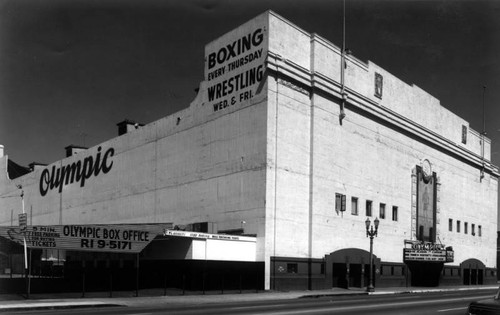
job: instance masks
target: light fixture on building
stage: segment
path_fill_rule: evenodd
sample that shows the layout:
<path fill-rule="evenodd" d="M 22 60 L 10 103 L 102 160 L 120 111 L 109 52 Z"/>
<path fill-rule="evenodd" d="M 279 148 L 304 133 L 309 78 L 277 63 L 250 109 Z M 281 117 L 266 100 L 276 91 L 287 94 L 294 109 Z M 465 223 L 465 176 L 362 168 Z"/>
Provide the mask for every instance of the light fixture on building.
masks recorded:
<path fill-rule="evenodd" d="M 369 280 L 369 284 L 367 287 L 367 292 L 374 292 L 373 277 L 373 239 L 378 233 L 379 220 L 377 217 L 374 221 L 374 227 L 373 224 L 372 226 L 369 218 L 367 218 L 365 222 L 366 228 L 366 236 L 371 238 L 370 239 L 370 261 Z"/>

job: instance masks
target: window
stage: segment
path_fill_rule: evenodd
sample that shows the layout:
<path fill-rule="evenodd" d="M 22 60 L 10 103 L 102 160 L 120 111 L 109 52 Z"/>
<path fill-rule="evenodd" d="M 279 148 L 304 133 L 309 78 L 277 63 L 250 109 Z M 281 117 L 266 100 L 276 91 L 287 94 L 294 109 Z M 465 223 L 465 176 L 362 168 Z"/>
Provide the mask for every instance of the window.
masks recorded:
<path fill-rule="evenodd" d="M 392 221 L 398 221 L 398 208 L 397 206 L 393 206 L 392 209 Z"/>
<path fill-rule="evenodd" d="M 467 143 L 467 126 L 463 125 L 462 126 L 462 143 L 465 144 Z"/>
<path fill-rule="evenodd" d="M 354 197 L 352 197 L 351 202 L 351 211 L 352 215 L 358 215 L 358 198 Z"/>
<path fill-rule="evenodd" d="M 475 236 L 475 224 L 471 224 L 471 232 L 472 236 Z"/>
<path fill-rule="evenodd" d="M 367 216 L 371 217 L 372 215 L 372 201 L 368 200 L 366 202 L 366 216 Z"/>
<path fill-rule="evenodd" d="M 468 234 L 468 224 L 466 221 L 464 224 L 464 234 Z"/>
<path fill-rule="evenodd" d="M 336 210 L 337 213 L 342 212 L 344 212 L 346 209 L 346 197 L 345 195 L 336 193 L 336 202 L 335 206 Z"/>
<path fill-rule="evenodd" d="M 481 225 L 478 225 L 478 236 L 481 237 L 482 235 L 482 229 Z"/>
<path fill-rule="evenodd" d="M 381 74 L 377 73 L 375 73 L 375 96 L 379 98 L 382 98 L 383 88 L 383 77 Z"/>
<path fill-rule="evenodd" d="M 320 274 L 325 274 L 325 263 L 321 263 L 320 266 Z"/>
<path fill-rule="evenodd" d="M 379 215 L 380 219 L 385 219 L 385 207 L 386 205 L 382 203 L 380 203 Z"/>
<path fill-rule="evenodd" d="M 457 220 L 456 225 L 456 229 L 457 233 L 460 233 L 460 225 L 461 221 Z"/>
<path fill-rule="evenodd" d="M 449 230 L 451 233 L 453 226 L 453 219 L 449 219 Z"/>
<path fill-rule="evenodd" d="M 297 273 L 298 271 L 298 264 L 296 263 L 287 263 L 287 272 L 290 273 Z"/>

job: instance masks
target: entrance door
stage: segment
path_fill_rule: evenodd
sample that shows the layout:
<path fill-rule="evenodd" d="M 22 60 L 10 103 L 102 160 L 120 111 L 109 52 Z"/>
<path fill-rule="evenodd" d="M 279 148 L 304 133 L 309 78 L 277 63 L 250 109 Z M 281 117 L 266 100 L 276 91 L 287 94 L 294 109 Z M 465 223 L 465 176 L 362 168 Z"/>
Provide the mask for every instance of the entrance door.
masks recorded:
<path fill-rule="evenodd" d="M 346 288 L 347 290 L 347 278 L 346 280 L 347 272 L 347 268 L 345 263 L 333 263 L 332 280 L 332 286 L 335 287 Z"/>
<path fill-rule="evenodd" d="M 349 286 L 352 287 L 362 287 L 361 278 L 362 280 L 362 274 L 361 269 L 362 265 L 360 264 L 350 264 L 349 282 Z"/>
<path fill-rule="evenodd" d="M 476 269 L 472 269 L 471 272 L 471 285 L 476 285 L 477 283 L 477 271 Z"/>
<path fill-rule="evenodd" d="M 466 285 L 470 285 L 470 268 L 469 270 L 468 268 L 463 270 L 463 284 Z"/>
<path fill-rule="evenodd" d="M 480 269 L 478 271 L 478 280 L 477 284 L 479 285 L 482 285 L 483 283 L 483 271 L 484 270 Z"/>

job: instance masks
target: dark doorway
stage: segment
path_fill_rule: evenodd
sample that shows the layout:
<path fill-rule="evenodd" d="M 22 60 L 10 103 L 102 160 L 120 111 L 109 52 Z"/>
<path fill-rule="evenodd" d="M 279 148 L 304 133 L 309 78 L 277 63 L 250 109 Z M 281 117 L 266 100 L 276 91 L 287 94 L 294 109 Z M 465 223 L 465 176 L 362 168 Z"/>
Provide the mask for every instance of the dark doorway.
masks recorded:
<path fill-rule="evenodd" d="M 362 265 L 360 264 L 350 264 L 349 281 L 349 286 L 352 287 L 361 287 L 363 286 L 362 279 Z"/>
<path fill-rule="evenodd" d="M 332 281 L 332 285 L 333 287 L 348 288 L 347 283 L 347 268 L 345 263 L 333 263 Z"/>
<path fill-rule="evenodd" d="M 477 283 L 477 271 L 476 269 L 472 269 L 471 272 L 471 285 L 476 285 Z"/>
<path fill-rule="evenodd" d="M 486 266 L 479 260 L 472 258 L 467 260 L 460 264 L 460 267 L 462 271 L 463 283 L 465 285 L 472 285 L 483 284 L 485 273 Z"/>
<path fill-rule="evenodd" d="M 368 276 L 369 264 L 366 263 L 370 261 L 370 253 L 367 251 L 355 248 L 349 248 L 336 251 L 330 254 L 325 256 L 327 277 L 326 278 L 329 286 L 331 280 L 331 287 L 339 287 L 343 288 L 354 287 L 366 287 L 368 284 Z M 373 255 L 374 271 L 380 264 L 380 259 Z M 347 266 L 349 266 L 349 272 L 347 272 Z M 378 277 L 375 273 L 374 278 Z"/>
<path fill-rule="evenodd" d="M 411 273 L 411 286 L 422 286 L 433 287 L 439 285 L 439 279 L 444 265 L 443 263 L 427 262 L 407 262 L 407 265 Z"/>
<path fill-rule="evenodd" d="M 464 269 L 463 272 L 463 284 L 466 285 L 470 285 L 470 269 Z"/>

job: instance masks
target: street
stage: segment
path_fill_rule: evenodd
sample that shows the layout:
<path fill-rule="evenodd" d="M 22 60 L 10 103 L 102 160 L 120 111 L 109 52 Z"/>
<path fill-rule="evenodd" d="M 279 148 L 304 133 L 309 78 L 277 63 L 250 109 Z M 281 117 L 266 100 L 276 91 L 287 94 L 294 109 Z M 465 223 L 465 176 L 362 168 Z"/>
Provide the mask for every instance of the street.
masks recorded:
<path fill-rule="evenodd" d="M 139 315 L 156 314 L 243 314 L 270 314 L 274 315 L 289 314 L 409 314 L 422 314 L 463 315 L 469 303 L 474 300 L 489 298 L 494 295 L 495 290 L 476 290 L 472 291 L 462 291 L 427 293 L 409 294 L 339 296 L 312 297 L 288 300 L 259 301 L 204 304 L 185 305 L 160 303 L 139 307 L 100 307 L 69 309 L 50 309 L 28 311 L 10 312 L 6 314 L 119 314 L 135 314 Z"/>

